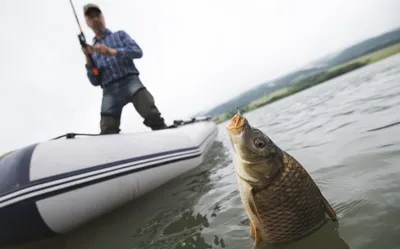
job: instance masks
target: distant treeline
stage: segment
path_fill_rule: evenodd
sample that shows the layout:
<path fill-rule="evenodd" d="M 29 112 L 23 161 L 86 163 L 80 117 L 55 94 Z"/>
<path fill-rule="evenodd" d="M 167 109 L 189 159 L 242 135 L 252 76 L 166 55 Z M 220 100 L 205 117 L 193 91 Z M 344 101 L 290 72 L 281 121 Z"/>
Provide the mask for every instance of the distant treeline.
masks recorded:
<path fill-rule="evenodd" d="M 355 62 L 331 71 L 327 71 L 310 76 L 301 80 L 297 83 L 286 89 L 286 91 L 279 91 L 283 94 L 274 94 L 273 92 L 271 98 L 266 99 L 266 101 L 257 103 L 256 105 L 250 106 L 243 111 L 250 111 L 283 98 L 291 95 L 298 92 L 319 84 L 352 71 L 368 64 L 367 62 Z"/>
<path fill-rule="evenodd" d="M 342 66 L 335 69 L 328 70 L 302 79 L 296 83 L 291 86 L 281 89 L 269 94 L 264 96 L 264 97 L 254 101 L 245 107 L 238 108 L 243 113 L 248 112 L 283 98 L 289 96 L 306 89 L 324 82 L 359 68 L 364 66 L 368 64 L 368 61 L 357 61 Z M 216 118 L 215 122 L 219 123 L 223 122 L 231 118 L 238 110 L 230 110 L 232 111 L 223 114 Z"/>
<path fill-rule="evenodd" d="M 296 84 L 290 89 L 294 92 L 291 93 L 293 93 L 324 82 L 334 78 L 342 75 L 359 68 L 364 66 L 368 64 L 368 61 L 362 61 L 364 62 L 356 61 L 358 62 L 351 63 L 330 71 L 328 71 L 322 72 L 312 76 L 306 78 L 302 80 Z"/>
<path fill-rule="evenodd" d="M 328 67 L 336 66 L 366 55 L 386 48 L 396 44 L 400 42 L 400 28 L 393 30 L 384 34 L 368 39 L 349 47 L 341 52 L 336 56 L 328 61 Z"/>
<path fill-rule="evenodd" d="M 371 53 L 381 50 L 388 47 L 396 44 L 400 42 L 400 37 L 399 39 L 393 40 L 388 41 L 378 45 L 370 49 L 365 51 L 364 53 L 360 54 L 360 56 L 358 57 L 364 56 Z"/>
<path fill-rule="evenodd" d="M 328 56 L 321 58 L 304 68 L 299 69 L 276 78 L 262 83 L 245 91 L 231 99 L 219 104 L 211 109 L 195 115 L 195 116 L 204 115 L 217 117 L 225 113 L 229 113 L 236 109 L 237 106 L 244 109 L 252 103 L 256 102 L 258 104 L 262 98 L 264 101 L 266 95 L 279 92 L 280 95 L 289 88 L 303 79 L 321 72 L 328 72 L 328 70 L 343 66 L 345 64 L 354 62 L 354 60 L 361 61 L 366 59 L 370 59 L 369 63 L 373 63 L 392 55 L 400 52 L 400 28 L 398 28 L 364 40 Z"/>

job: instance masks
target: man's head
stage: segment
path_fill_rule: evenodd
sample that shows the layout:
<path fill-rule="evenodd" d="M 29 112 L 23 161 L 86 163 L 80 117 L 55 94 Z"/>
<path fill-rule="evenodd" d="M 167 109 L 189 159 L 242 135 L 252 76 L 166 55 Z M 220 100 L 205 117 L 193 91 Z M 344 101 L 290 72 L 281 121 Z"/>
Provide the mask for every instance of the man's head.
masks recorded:
<path fill-rule="evenodd" d="M 86 22 L 87 24 L 96 34 L 105 30 L 105 22 L 104 17 L 98 5 L 94 4 L 88 4 L 83 7 Z"/>

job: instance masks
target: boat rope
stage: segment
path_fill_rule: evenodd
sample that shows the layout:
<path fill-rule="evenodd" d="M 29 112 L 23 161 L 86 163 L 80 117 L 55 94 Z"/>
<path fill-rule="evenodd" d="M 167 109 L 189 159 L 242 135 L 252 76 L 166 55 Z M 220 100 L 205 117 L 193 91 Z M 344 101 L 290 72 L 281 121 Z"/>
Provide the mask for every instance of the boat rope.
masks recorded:
<path fill-rule="evenodd" d="M 64 137 L 68 139 L 74 138 L 79 135 L 80 136 L 98 136 L 101 134 L 97 134 L 83 133 L 66 133 L 66 134 L 56 137 L 50 140 L 54 140 L 59 139 Z"/>
<path fill-rule="evenodd" d="M 167 129 L 174 128 L 176 128 L 180 126 L 185 126 L 183 125 L 194 123 L 196 122 L 207 121 L 211 119 L 211 117 L 207 116 L 206 117 L 198 118 L 194 118 L 187 120 L 174 120 L 172 125 L 168 126 Z M 76 137 L 77 136 L 99 136 L 103 134 L 82 133 L 67 133 L 65 134 L 51 139 L 49 140 L 54 140 L 63 138 L 72 139 Z"/>

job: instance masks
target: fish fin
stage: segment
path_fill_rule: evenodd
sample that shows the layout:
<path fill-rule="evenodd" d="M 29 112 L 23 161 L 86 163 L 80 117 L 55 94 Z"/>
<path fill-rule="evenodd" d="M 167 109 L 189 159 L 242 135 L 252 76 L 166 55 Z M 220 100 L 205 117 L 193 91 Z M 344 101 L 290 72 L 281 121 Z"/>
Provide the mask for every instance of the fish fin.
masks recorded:
<path fill-rule="evenodd" d="M 261 235 L 260 230 L 256 227 L 251 219 L 250 220 L 250 234 L 254 241 L 254 246 L 255 248 L 260 244 L 261 240 Z M 254 192 L 252 188 L 250 191 L 249 200 L 250 198 L 250 207 L 252 211 L 256 216 L 258 220 L 259 225 L 261 220 L 256 206 L 254 199 Z"/>
<path fill-rule="evenodd" d="M 255 233 L 254 244 L 254 248 L 258 247 L 259 243 L 260 245 L 261 240 L 260 231 L 257 229 L 255 229 Z"/>
<path fill-rule="evenodd" d="M 257 217 L 259 222 L 261 221 L 261 219 L 258 212 L 254 199 L 254 192 L 252 188 L 250 190 L 249 200 L 250 198 L 250 207 L 252 211 Z"/>
<path fill-rule="evenodd" d="M 250 220 L 250 237 L 253 239 L 255 239 L 255 231 L 256 229 L 251 219 Z"/>
<path fill-rule="evenodd" d="M 336 221 L 337 219 L 337 215 L 333 208 L 332 207 L 323 195 L 321 194 L 326 210 L 327 213 L 333 221 Z"/>
<path fill-rule="evenodd" d="M 250 236 L 254 241 L 254 248 L 256 248 L 259 244 L 261 241 L 260 231 L 256 228 L 250 218 Z"/>

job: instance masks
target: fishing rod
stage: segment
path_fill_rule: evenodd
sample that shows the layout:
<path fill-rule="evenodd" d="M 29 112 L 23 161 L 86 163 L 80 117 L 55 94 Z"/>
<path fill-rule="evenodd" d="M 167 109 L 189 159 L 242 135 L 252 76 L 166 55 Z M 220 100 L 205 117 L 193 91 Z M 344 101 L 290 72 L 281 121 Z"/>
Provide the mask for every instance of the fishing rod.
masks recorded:
<path fill-rule="evenodd" d="M 83 48 L 87 48 L 88 46 L 87 42 L 86 44 L 86 39 L 84 35 L 83 31 L 76 13 L 75 8 L 73 4 L 72 0 L 70 0 L 70 3 L 76 19 L 80 32 L 80 33 L 78 36 L 79 41 L 82 47 Z M 95 75 L 99 85 L 101 86 L 101 81 L 99 69 L 96 66 L 92 56 L 90 55 L 89 54 L 89 58 L 93 68 L 92 69 L 93 74 Z"/>

